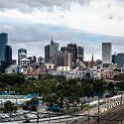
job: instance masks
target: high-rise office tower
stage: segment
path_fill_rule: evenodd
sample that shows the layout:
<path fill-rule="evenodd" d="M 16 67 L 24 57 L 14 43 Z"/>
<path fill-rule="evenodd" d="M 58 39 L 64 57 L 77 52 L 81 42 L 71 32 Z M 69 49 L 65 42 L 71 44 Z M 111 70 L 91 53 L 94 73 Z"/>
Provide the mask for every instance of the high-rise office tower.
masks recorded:
<path fill-rule="evenodd" d="M 39 56 L 38 58 L 38 62 L 40 65 L 44 63 L 44 61 L 45 61 L 43 57 Z"/>
<path fill-rule="evenodd" d="M 54 42 L 55 41 L 51 40 L 51 44 L 46 46 L 45 47 L 45 62 L 52 62 L 52 58 L 55 53 L 57 53 L 59 46 L 59 44 Z"/>
<path fill-rule="evenodd" d="M 0 61 L 4 61 L 5 63 L 5 56 L 6 46 L 8 43 L 8 34 L 4 33 L 1 33 L 0 36 Z"/>
<path fill-rule="evenodd" d="M 52 60 L 53 64 L 55 64 L 55 67 L 62 66 L 64 66 L 64 55 L 62 51 L 57 51 L 59 52 L 55 53 Z"/>
<path fill-rule="evenodd" d="M 108 42 L 104 42 L 103 44 L 102 42 L 102 62 L 103 66 L 105 64 L 110 64 L 112 61 L 112 45 L 109 41 L 109 44 Z"/>
<path fill-rule="evenodd" d="M 67 45 L 68 49 L 68 52 L 71 53 L 72 53 L 73 59 L 72 57 L 72 61 L 75 65 L 76 64 L 77 56 L 77 45 L 75 44 L 69 44 Z"/>
<path fill-rule="evenodd" d="M 72 54 L 72 60 L 73 64 L 75 64 L 77 59 L 77 45 L 75 44 L 68 44 L 67 47 L 61 47 L 61 51 L 64 53 L 67 52 Z"/>
<path fill-rule="evenodd" d="M 68 52 L 68 47 L 61 47 L 61 50 L 63 53 Z"/>
<path fill-rule="evenodd" d="M 20 60 L 24 58 L 27 58 L 27 50 L 23 48 L 22 48 L 18 50 L 18 63 L 20 66 Z"/>
<path fill-rule="evenodd" d="M 50 58 L 50 45 L 46 45 L 48 46 L 45 46 L 45 62 L 49 62 Z"/>
<path fill-rule="evenodd" d="M 6 62 L 4 61 L 0 61 L 0 73 L 5 73 L 6 66 Z"/>
<path fill-rule="evenodd" d="M 119 54 L 115 55 L 115 61 L 113 61 L 117 64 L 117 68 L 120 69 L 124 68 L 124 53 L 117 53 Z"/>
<path fill-rule="evenodd" d="M 30 64 L 32 64 L 36 63 L 37 60 L 35 59 L 37 59 L 36 56 L 29 56 L 28 59 L 30 60 Z"/>
<path fill-rule="evenodd" d="M 69 66 L 71 69 L 72 65 L 72 61 L 73 57 L 72 53 L 65 52 L 64 55 L 64 66 Z"/>
<path fill-rule="evenodd" d="M 115 64 L 116 62 L 116 58 L 117 54 L 115 52 L 112 56 L 112 63 Z"/>
<path fill-rule="evenodd" d="M 82 62 L 84 62 L 84 47 L 78 46 L 77 49 L 77 59 Z"/>
<path fill-rule="evenodd" d="M 7 45 L 6 48 L 5 55 L 6 67 L 10 66 L 12 63 L 12 50 L 11 46 Z"/>

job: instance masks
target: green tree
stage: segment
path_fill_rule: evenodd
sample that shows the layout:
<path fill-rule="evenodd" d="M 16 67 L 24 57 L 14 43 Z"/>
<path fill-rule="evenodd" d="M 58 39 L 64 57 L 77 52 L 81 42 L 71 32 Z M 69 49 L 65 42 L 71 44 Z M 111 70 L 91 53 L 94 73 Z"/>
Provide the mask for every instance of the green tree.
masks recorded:
<path fill-rule="evenodd" d="M 11 116 L 13 112 L 17 110 L 17 106 L 13 105 L 15 104 L 10 101 L 6 101 L 8 102 L 5 102 L 4 107 L 4 111 L 5 113 L 9 113 L 10 115 Z"/>
<path fill-rule="evenodd" d="M 38 78 L 40 79 L 38 80 L 43 80 L 50 79 L 54 78 L 54 76 L 50 74 L 40 74 Z"/>
<path fill-rule="evenodd" d="M 113 96 L 115 94 L 114 91 L 114 84 L 111 82 L 109 82 L 108 85 L 108 90 L 111 96 Z"/>

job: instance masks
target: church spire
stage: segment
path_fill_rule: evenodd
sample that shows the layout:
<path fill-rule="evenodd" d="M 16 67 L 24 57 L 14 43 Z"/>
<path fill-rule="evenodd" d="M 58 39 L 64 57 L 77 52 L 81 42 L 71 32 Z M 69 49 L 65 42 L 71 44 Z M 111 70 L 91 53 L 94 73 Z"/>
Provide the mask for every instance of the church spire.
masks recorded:
<path fill-rule="evenodd" d="M 91 69 L 94 65 L 95 67 L 95 63 L 93 53 L 92 56 L 90 64 Z"/>

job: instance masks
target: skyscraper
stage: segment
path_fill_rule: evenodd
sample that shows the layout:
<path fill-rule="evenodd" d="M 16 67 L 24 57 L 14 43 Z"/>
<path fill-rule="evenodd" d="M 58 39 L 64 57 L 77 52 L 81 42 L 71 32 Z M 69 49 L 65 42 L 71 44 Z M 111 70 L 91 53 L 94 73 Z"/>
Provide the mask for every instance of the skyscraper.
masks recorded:
<path fill-rule="evenodd" d="M 75 65 L 76 64 L 77 56 L 77 45 L 75 44 L 69 44 L 67 45 L 68 49 L 69 54 L 70 53 L 72 53 L 73 58 L 72 56 L 72 61 Z"/>
<path fill-rule="evenodd" d="M 75 64 L 77 59 L 77 45 L 75 44 L 68 44 L 67 47 L 62 47 L 61 50 L 63 53 L 67 52 L 72 54 L 72 60 L 73 64 Z"/>
<path fill-rule="evenodd" d="M 68 47 L 61 47 L 61 50 L 63 53 L 68 52 Z"/>
<path fill-rule="evenodd" d="M 75 44 L 68 44 L 67 47 L 61 47 L 61 51 L 64 53 L 68 53 L 66 52 L 71 53 L 72 60 L 71 60 L 73 64 L 76 64 L 77 59 L 78 60 L 82 62 L 84 62 L 84 47 L 80 46 L 78 46 Z"/>
<path fill-rule="evenodd" d="M 115 55 L 115 61 L 113 61 L 117 64 L 117 68 L 120 69 L 124 68 L 124 53 L 117 53 L 119 54 Z"/>
<path fill-rule="evenodd" d="M 18 63 L 20 66 L 20 60 L 24 58 L 27 58 L 27 50 L 23 48 L 22 48 L 18 50 Z"/>
<path fill-rule="evenodd" d="M 29 56 L 28 59 L 30 60 L 30 64 L 32 64 L 36 63 L 37 59 L 36 56 Z"/>
<path fill-rule="evenodd" d="M 104 42 L 103 44 L 102 42 L 102 62 L 103 66 L 105 64 L 110 64 L 112 61 L 112 44 L 110 42 L 106 43 L 108 42 Z"/>
<path fill-rule="evenodd" d="M 69 66 L 71 69 L 72 65 L 72 61 L 73 57 L 72 53 L 66 52 L 64 54 L 64 66 Z"/>
<path fill-rule="evenodd" d="M 115 64 L 116 62 L 116 58 L 117 54 L 115 52 L 112 56 L 112 63 Z"/>
<path fill-rule="evenodd" d="M 57 53 L 59 46 L 59 44 L 54 42 L 55 41 L 51 40 L 51 44 L 46 46 L 45 47 L 45 62 L 52 62 L 52 58 L 55 53 Z"/>
<path fill-rule="evenodd" d="M 77 59 L 82 62 L 84 62 L 84 47 L 78 46 L 77 49 Z"/>
<path fill-rule="evenodd" d="M 10 66 L 12 63 L 12 50 L 11 46 L 7 45 L 6 48 L 5 55 L 6 67 Z"/>
<path fill-rule="evenodd" d="M 53 64 L 55 64 L 55 67 L 62 66 L 64 66 L 64 55 L 62 51 L 57 51 L 59 52 L 55 53 L 52 60 Z"/>
<path fill-rule="evenodd" d="M 6 46 L 8 43 L 8 34 L 4 33 L 1 33 L 0 36 L 0 61 L 4 61 L 5 63 L 5 56 Z"/>
<path fill-rule="evenodd" d="M 44 63 L 44 61 L 45 61 L 43 57 L 39 56 L 38 58 L 38 62 L 40 65 Z"/>

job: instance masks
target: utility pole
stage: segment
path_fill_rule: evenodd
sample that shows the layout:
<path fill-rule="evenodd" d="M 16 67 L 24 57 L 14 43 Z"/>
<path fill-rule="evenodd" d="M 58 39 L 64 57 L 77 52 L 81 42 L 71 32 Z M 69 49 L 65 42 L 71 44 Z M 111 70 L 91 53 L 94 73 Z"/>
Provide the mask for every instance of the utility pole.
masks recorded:
<path fill-rule="evenodd" d="M 121 95 L 121 103 L 120 103 L 122 106 L 122 92 Z"/>
<path fill-rule="evenodd" d="M 37 112 L 37 123 L 39 123 L 39 112 Z"/>
<path fill-rule="evenodd" d="M 106 98 L 106 107 L 108 111 L 108 98 Z"/>
<path fill-rule="evenodd" d="M 100 112 L 100 106 L 99 102 L 100 104 L 99 99 L 99 94 L 98 97 L 98 113 L 97 124 L 99 124 L 99 120 Z"/>
<path fill-rule="evenodd" d="M 90 115 L 90 99 L 89 97 L 88 104 L 88 109 L 89 107 L 88 112 L 89 117 Z"/>
<path fill-rule="evenodd" d="M 89 97 L 88 104 L 88 123 L 90 119 L 90 99 Z"/>

